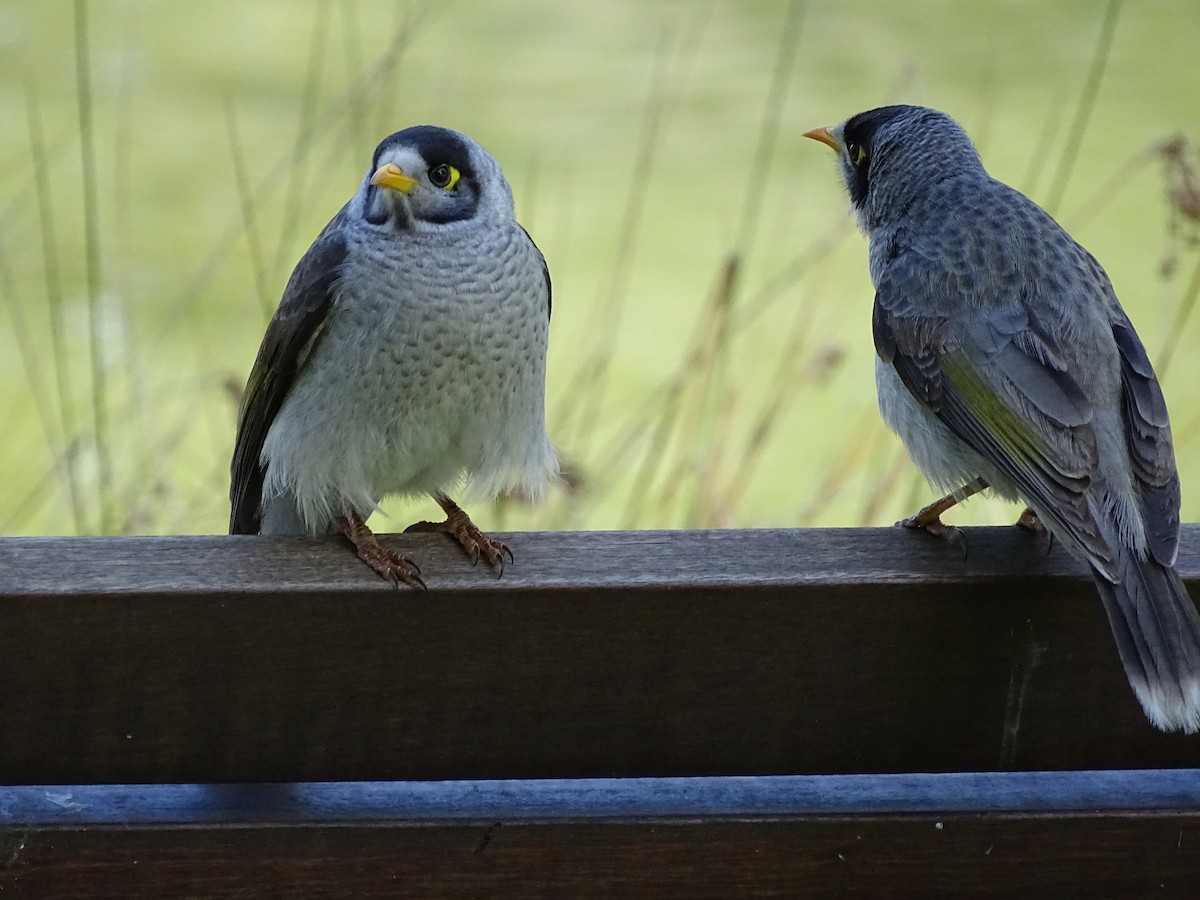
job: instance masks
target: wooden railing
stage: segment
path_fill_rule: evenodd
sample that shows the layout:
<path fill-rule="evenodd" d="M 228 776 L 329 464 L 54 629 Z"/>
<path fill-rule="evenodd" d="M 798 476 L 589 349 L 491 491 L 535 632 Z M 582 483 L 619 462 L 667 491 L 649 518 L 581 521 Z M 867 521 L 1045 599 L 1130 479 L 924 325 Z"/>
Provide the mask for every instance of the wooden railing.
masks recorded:
<path fill-rule="evenodd" d="M 419 560 L 431 591 L 395 590 L 371 574 L 339 540 L 237 537 L 0 539 L 0 785 L 0 897 L 788 897 L 799 896 L 1200 897 L 1200 736 L 1164 735 L 1149 727 L 1125 682 L 1099 601 L 1080 564 L 1015 527 L 969 529 L 969 558 L 927 536 L 889 529 L 507 534 L 517 559 L 500 580 L 434 534 L 388 537 Z M 1186 526 L 1178 567 L 1200 598 L 1200 526 Z"/>

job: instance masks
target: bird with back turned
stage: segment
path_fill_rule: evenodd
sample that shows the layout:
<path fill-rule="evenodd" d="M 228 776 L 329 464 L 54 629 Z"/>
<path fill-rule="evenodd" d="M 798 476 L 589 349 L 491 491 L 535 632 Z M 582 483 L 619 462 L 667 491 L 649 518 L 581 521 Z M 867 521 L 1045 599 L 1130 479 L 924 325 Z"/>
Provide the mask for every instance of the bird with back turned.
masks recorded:
<path fill-rule="evenodd" d="M 1029 507 L 1020 522 L 1049 533 L 1092 570 L 1130 684 L 1152 724 L 1163 730 L 1200 731 L 1200 615 L 1174 567 L 1179 541 L 1180 488 L 1165 400 L 1148 356 L 1100 264 L 1031 199 L 988 175 L 970 138 L 950 116 L 917 106 L 890 106 L 857 114 L 838 125 L 805 133 L 835 150 L 854 212 L 869 241 L 870 272 L 876 291 L 872 320 L 880 412 L 929 481 L 951 494 L 901 523 L 960 541 L 959 531 L 940 522 L 941 512 L 983 488 Z"/>

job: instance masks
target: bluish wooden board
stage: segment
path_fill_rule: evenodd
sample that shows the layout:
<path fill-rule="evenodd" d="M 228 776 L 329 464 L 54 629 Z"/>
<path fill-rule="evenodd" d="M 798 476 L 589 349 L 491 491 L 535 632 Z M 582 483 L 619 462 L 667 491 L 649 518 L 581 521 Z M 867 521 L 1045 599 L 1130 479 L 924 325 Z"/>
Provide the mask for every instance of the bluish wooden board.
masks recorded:
<path fill-rule="evenodd" d="M 905 814 L 1151 812 L 1200 812 L 1200 769 L 1115 771 L 665 778 L 268 784 L 49 785 L 0 788 L 0 828 L 161 825 L 324 825 L 340 823 L 408 824 L 620 821 L 665 822 L 710 818 L 780 820 L 791 818 Z"/>

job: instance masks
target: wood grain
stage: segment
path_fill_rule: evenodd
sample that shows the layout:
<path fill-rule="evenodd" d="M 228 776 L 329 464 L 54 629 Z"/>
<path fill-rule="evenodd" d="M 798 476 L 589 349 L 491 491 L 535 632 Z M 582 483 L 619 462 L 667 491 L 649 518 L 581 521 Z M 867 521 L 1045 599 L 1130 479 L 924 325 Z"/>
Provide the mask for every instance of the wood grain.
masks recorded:
<path fill-rule="evenodd" d="M 1200 814 L 1141 815 L 1081 813 L 1059 817 L 1027 815 L 874 816 L 760 821 L 701 820 L 688 823 L 451 824 L 413 827 L 352 825 L 303 827 L 75 828 L 6 835 L 0 881 L 5 896 L 71 900 L 146 898 L 346 897 L 481 898 L 753 898 L 980 898 L 1149 897 L 1194 900 L 1199 872 L 1195 840 Z"/>
<path fill-rule="evenodd" d="M 985 897 L 1144 896 L 1193 898 L 1200 869 L 1200 770 L 1171 771 L 602 780 L 278 785 L 52 786 L 0 789 L 0 889 L 9 895 L 49 898 L 330 896 L 497 897 L 841 897 Z"/>
<path fill-rule="evenodd" d="M 1200 874 L 1200 737 L 1159 734 L 1146 723 L 1125 683 L 1096 594 L 1080 565 L 1016 529 L 971 529 L 969 558 L 921 535 L 881 529 L 504 535 L 518 557 L 500 581 L 433 535 L 389 537 L 420 560 L 432 591 L 393 590 L 366 570 L 339 540 L 210 537 L 0 540 L 0 784 L 0 894 L 36 898 L 367 896 L 542 898 L 575 897 L 1195 897 Z M 1179 566 L 1194 595 L 1200 585 L 1200 527 L 1187 526 Z"/>
<path fill-rule="evenodd" d="M 1058 548 L 1020 528 L 966 528 L 969 552 L 965 558 L 958 549 L 926 535 L 895 528 L 851 528 L 524 533 L 497 534 L 513 547 L 517 559 L 499 580 L 483 566 L 472 567 L 455 545 L 440 535 L 408 534 L 382 535 L 386 544 L 418 558 L 434 596 L 448 590 L 491 594 L 553 589 L 712 588 L 753 586 L 870 586 L 924 584 L 966 587 L 1014 578 L 1071 584 L 1086 581 L 1084 568 Z M 198 594 L 255 593 L 270 595 L 293 593 L 392 594 L 392 588 L 361 565 L 340 538 L 203 535 L 162 537 L 0 538 L 0 596 L 87 596 L 168 593 Z M 1184 525 L 1178 567 L 1188 583 L 1200 582 L 1200 525 Z"/>
<path fill-rule="evenodd" d="M 81 826 L 183 826 L 206 824 L 277 826 L 350 824 L 395 825 L 439 825 L 457 822 L 480 824 L 531 822 L 548 824 L 593 821 L 679 822 L 705 818 L 760 820 L 877 815 L 1009 813 L 1046 814 L 1117 812 L 1139 813 L 1200 812 L 1200 768 L 1071 772 L 903 773 L 885 775 L 757 776 L 358 782 L 260 784 L 37 785 L 0 787 L 0 829 L 48 829 Z"/>
<path fill-rule="evenodd" d="M 7 784 L 138 782 L 272 782 L 1101 769 L 1199 766 L 1200 738 L 1157 733 L 1146 723 L 1124 680 L 1101 607 L 1080 565 L 1016 528 L 971 529 L 969 558 L 926 536 L 891 529 L 505 534 L 518 558 L 501 579 L 469 564 L 437 534 L 388 538 L 419 558 L 431 591 L 393 590 L 365 569 L 338 540 L 211 537 L 0 540 L 0 778 Z M 1200 576 L 1200 528 L 1187 526 L 1179 566 L 1194 593 Z"/>

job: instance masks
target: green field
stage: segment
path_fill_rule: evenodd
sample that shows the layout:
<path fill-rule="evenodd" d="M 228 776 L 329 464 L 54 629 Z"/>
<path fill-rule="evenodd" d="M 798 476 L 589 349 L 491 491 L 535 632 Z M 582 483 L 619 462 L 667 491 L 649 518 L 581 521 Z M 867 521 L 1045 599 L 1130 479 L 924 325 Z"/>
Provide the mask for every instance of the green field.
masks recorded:
<path fill-rule="evenodd" d="M 1200 14 L 1193 0 L 1127 2 L 1120 10 L 1111 46 L 1093 75 L 1107 5 L 1082 2 L 883 3 L 669 2 L 408 2 L 197 2 L 87 4 L 83 32 L 73 3 L 0 3 L 0 411 L 7 425 L 0 446 L 0 534 L 223 532 L 228 518 L 228 468 L 237 398 L 269 315 L 299 254 L 354 190 L 380 137 L 413 123 L 438 123 L 468 132 L 498 157 L 516 193 L 519 215 L 546 255 L 556 284 L 548 390 L 551 433 L 570 462 L 575 482 L 536 510 L 513 503 L 467 505 L 483 528 L 589 528 L 888 524 L 931 497 L 875 413 L 865 241 L 853 228 L 830 153 L 801 134 L 884 102 L 919 102 L 949 111 L 974 135 L 991 172 L 1051 206 L 1067 228 L 1102 261 L 1160 370 L 1173 418 L 1187 521 L 1200 519 L 1199 315 L 1186 316 L 1200 259 L 1199 228 L 1169 201 L 1170 166 L 1155 147 L 1176 134 L 1200 142 Z M 980 498 L 952 517 L 958 523 L 1011 521 L 1015 509 Z M 430 501 L 393 501 L 385 531 L 436 512 Z M 87 63 L 81 133 L 79 63 Z"/>

